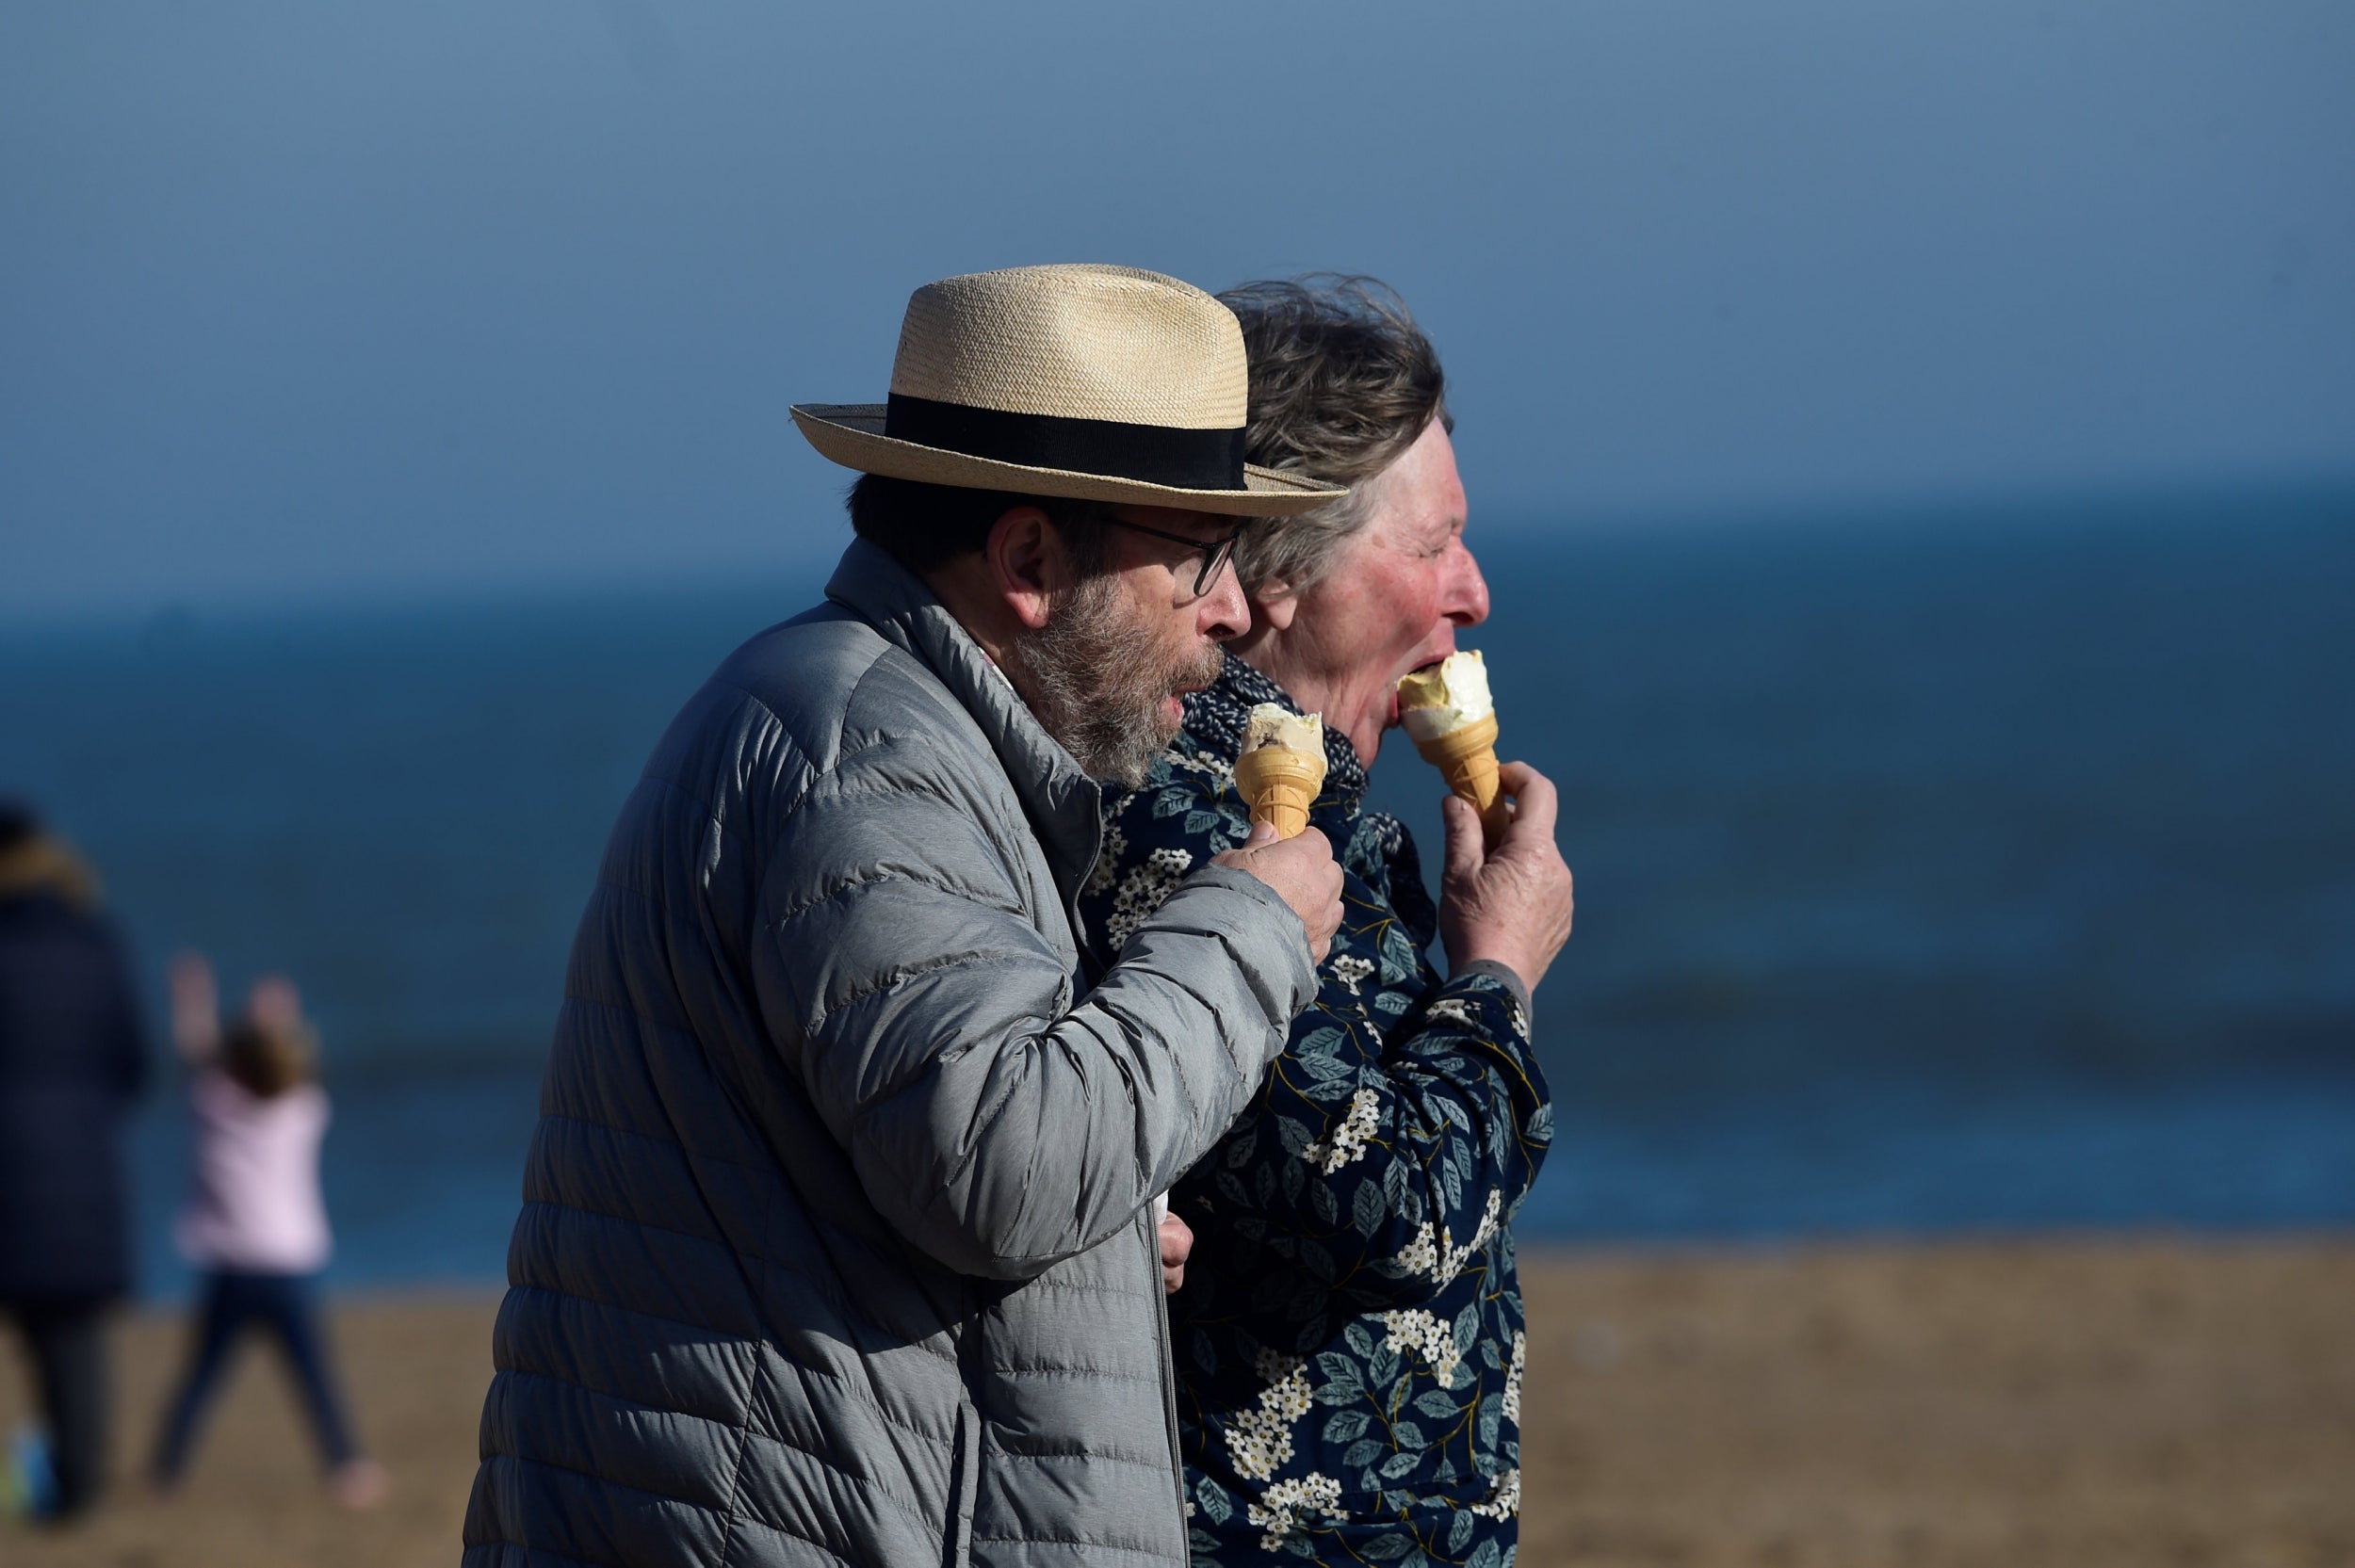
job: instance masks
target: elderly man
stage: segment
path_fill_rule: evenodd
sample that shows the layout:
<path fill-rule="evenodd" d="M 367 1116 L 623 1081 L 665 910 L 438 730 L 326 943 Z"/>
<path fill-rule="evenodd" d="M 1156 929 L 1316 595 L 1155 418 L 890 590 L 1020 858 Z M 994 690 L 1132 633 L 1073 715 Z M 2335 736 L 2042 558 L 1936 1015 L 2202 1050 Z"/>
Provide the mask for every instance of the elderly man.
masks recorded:
<path fill-rule="evenodd" d="M 887 405 L 797 407 L 794 418 L 821 454 L 865 473 L 852 493 L 853 543 L 819 606 L 739 648 L 675 719 L 622 814 L 576 943 L 513 1241 L 466 1534 L 468 1564 L 1174 1563 L 1186 1556 L 1153 1202 L 1226 1128 L 1280 1047 L 1339 919 L 1340 873 L 1323 838 L 1250 844 L 1189 876 L 1110 966 L 1083 962 L 1071 906 L 1097 854 L 1099 794 L 1088 775 L 1138 778 L 1246 621 L 1227 559 L 1243 524 L 1329 501 L 1338 490 L 1242 463 L 1246 374 L 1240 327 L 1225 306 L 1176 281 L 1125 268 L 1052 267 L 955 278 L 919 289 L 906 313 Z"/>

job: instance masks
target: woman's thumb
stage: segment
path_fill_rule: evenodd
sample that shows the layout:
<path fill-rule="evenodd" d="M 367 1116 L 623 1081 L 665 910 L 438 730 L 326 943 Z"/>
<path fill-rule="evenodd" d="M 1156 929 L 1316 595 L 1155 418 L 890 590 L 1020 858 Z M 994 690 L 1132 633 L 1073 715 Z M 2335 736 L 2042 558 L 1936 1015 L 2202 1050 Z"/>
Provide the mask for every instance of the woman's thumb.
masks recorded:
<path fill-rule="evenodd" d="M 1271 820 L 1256 817 L 1252 822 L 1250 832 L 1242 848 L 1257 848 L 1277 842 L 1279 838 L 1276 829 Z"/>

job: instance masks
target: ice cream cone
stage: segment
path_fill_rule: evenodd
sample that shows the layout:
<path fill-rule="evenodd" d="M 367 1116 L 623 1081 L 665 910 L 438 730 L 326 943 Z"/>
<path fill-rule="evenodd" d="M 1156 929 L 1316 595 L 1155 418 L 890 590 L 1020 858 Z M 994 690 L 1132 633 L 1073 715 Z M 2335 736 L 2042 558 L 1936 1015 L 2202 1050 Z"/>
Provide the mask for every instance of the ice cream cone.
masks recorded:
<path fill-rule="evenodd" d="M 1493 849 L 1506 825 L 1495 744 L 1500 731 L 1493 714 L 1467 722 L 1444 735 L 1415 740 L 1419 753 L 1440 770 L 1452 793 L 1472 804 L 1480 816 L 1485 845 Z"/>
<path fill-rule="evenodd" d="M 1235 763 L 1236 783 L 1249 807 L 1252 822 L 1266 821 L 1274 826 L 1279 838 L 1290 838 L 1306 830 L 1310 807 L 1323 786 L 1325 758 L 1270 744 L 1243 753 Z"/>

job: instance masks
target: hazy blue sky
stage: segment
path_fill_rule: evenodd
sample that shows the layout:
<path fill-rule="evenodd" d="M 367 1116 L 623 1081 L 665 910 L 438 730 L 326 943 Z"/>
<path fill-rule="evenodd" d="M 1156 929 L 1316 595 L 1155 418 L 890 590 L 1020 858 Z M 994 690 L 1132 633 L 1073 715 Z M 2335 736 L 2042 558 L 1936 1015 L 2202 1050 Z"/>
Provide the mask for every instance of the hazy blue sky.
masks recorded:
<path fill-rule="evenodd" d="M 2346 2 L 1742 4 L 970 6 L 403 0 L 398 6 L 95 4 L 7 8 L 0 30 L 0 614 L 763 571 L 839 547 L 841 480 L 790 428 L 788 402 L 880 397 L 905 295 L 931 276 L 1037 260 L 1112 260 L 1159 267 L 1209 286 L 1326 266 L 1376 272 L 1403 289 L 1446 353 L 1474 509 L 1489 521 L 1751 515 L 1973 496 L 2355 477 L 2355 7 Z"/>

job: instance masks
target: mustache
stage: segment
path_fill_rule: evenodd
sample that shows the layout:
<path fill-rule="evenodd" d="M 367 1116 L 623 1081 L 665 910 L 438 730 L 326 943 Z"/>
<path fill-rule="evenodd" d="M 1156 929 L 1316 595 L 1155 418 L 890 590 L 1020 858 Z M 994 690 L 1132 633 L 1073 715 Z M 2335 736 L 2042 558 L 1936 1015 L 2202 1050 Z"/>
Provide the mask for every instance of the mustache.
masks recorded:
<path fill-rule="evenodd" d="M 1223 673 L 1226 655 L 1223 646 L 1213 645 L 1202 651 L 1186 664 L 1172 671 L 1170 691 L 1174 695 L 1184 690 L 1207 687 L 1216 682 Z"/>

